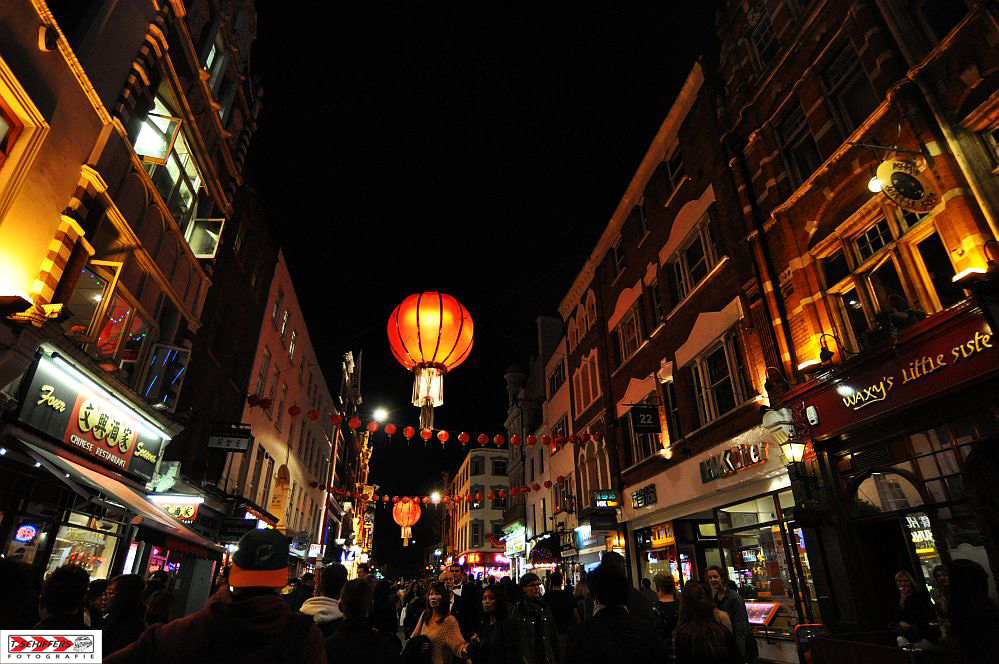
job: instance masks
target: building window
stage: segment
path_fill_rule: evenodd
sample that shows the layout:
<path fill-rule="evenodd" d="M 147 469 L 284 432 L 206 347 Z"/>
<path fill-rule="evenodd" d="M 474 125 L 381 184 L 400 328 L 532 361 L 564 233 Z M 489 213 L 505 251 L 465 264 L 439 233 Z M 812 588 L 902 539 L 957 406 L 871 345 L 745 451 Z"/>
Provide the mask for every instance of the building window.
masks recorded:
<path fill-rule="evenodd" d="M 501 497 L 499 492 L 506 489 L 502 486 L 493 486 L 491 488 L 494 496 L 490 505 L 491 509 L 500 510 L 505 510 L 507 507 L 507 499 L 505 496 Z"/>
<path fill-rule="evenodd" d="M 874 89 L 861 66 L 860 61 L 851 43 L 846 40 L 833 49 L 836 55 L 826 67 L 823 76 L 827 95 L 832 103 L 841 126 L 843 137 L 847 136 L 867 118 L 879 102 Z"/>
<path fill-rule="evenodd" d="M 290 335 L 290 338 L 288 346 L 288 353 L 289 359 L 294 359 L 295 349 L 296 349 L 297 331 L 293 330 Z M 301 364 L 302 367 L 304 367 L 304 360 Z"/>
<path fill-rule="evenodd" d="M 482 547 L 483 541 L 483 522 L 480 520 L 472 520 L 471 525 L 471 548 L 478 548 Z"/>
<path fill-rule="evenodd" d="M 555 394 L 565 381 L 565 361 L 560 359 L 556 366 L 548 376 L 549 397 Z"/>
<path fill-rule="evenodd" d="M 665 310 L 661 292 L 659 288 L 658 282 L 656 279 L 650 286 L 650 296 L 654 317 L 654 321 L 658 323 L 663 321 L 665 317 Z"/>
<path fill-rule="evenodd" d="M 551 435 L 553 438 L 564 437 L 568 437 L 568 421 L 566 416 L 562 416 L 551 428 Z M 566 441 L 564 441 L 558 446 L 560 447 L 564 445 Z"/>
<path fill-rule="evenodd" d="M 259 397 L 263 397 L 266 385 L 266 381 L 271 359 L 271 355 L 268 349 L 264 347 L 260 365 L 258 372 L 256 388 L 254 393 Z"/>
<path fill-rule="evenodd" d="M 820 165 L 821 161 L 817 146 L 807 123 L 804 112 L 797 101 L 791 101 L 792 109 L 784 117 L 778 126 L 777 131 L 782 157 L 792 185 L 796 190 L 815 170 Z"/>
<path fill-rule="evenodd" d="M 179 396 L 186 376 L 186 369 L 189 363 L 191 354 L 190 349 L 157 343 L 148 351 L 142 381 L 139 386 L 139 392 L 159 411 L 173 412 L 179 400 Z"/>
<path fill-rule="evenodd" d="M 684 176 L 684 167 L 682 155 L 677 145 L 674 145 L 669 155 L 663 163 L 665 172 L 667 179 L 668 192 L 667 196 L 678 188 Z"/>
<path fill-rule="evenodd" d="M 744 387 L 745 383 L 741 354 L 736 341 L 734 333 L 729 333 L 694 362 L 693 372 L 700 425 L 705 425 L 725 414 L 747 400 L 748 396 Z"/>
<path fill-rule="evenodd" d="M 286 308 L 282 315 L 279 331 L 280 336 L 283 340 L 285 336 L 287 330 L 290 317 L 290 313 Z"/>
<path fill-rule="evenodd" d="M 269 404 L 266 411 L 269 417 L 273 414 L 274 402 L 277 390 L 277 386 L 281 372 L 279 367 L 275 367 L 268 393 Z"/>
<path fill-rule="evenodd" d="M 507 475 L 508 459 L 501 457 L 492 457 L 492 475 L 495 476 L 505 477 Z"/>
<path fill-rule="evenodd" d="M 271 319 L 275 326 L 278 324 L 278 316 L 282 306 L 284 297 L 283 291 L 278 290 L 276 294 L 275 300 L 272 307 L 271 315 Z"/>
<path fill-rule="evenodd" d="M 907 9 L 909 14 L 915 18 L 920 27 L 934 44 L 944 39 L 969 11 L 969 3 L 965 0 L 909 0 Z"/>
<path fill-rule="evenodd" d="M 704 279 L 720 259 L 716 241 L 718 236 L 715 223 L 711 218 L 710 213 L 706 213 L 681 248 L 670 260 L 668 264 L 672 274 L 671 290 L 674 298 L 673 305 L 675 306 Z"/>
<path fill-rule="evenodd" d="M 756 20 L 749 30 L 749 38 L 754 50 L 758 66 L 761 72 L 766 71 L 772 65 L 779 50 L 779 45 L 775 37 L 773 27 L 769 16 L 762 3 L 756 3 L 751 12 Z"/>
<path fill-rule="evenodd" d="M 677 443 L 683 436 L 683 431 L 682 427 L 674 382 L 670 380 L 663 384 L 667 425 L 668 432 L 671 444 Z"/>
<path fill-rule="evenodd" d="M 634 207 L 634 211 L 640 227 L 642 237 L 648 234 L 650 230 L 648 217 L 646 213 L 644 200 Z"/>
<path fill-rule="evenodd" d="M 214 95 L 218 90 L 218 85 L 224 71 L 227 57 L 221 33 L 218 33 L 213 41 L 202 68 L 209 73 L 208 85 Z"/>
<path fill-rule="evenodd" d="M 889 244 L 893 239 L 889 223 L 887 219 L 883 218 L 861 234 L 855 241 L 858 257 L 861 262 L 871 257 L 877 252 Z"/>
<path fill-rule="evenodd" d="M 283 421 L 288 392 L 288 387 L 286 383 L 282 383 L 280 397 L 277 406 L 278 410 L 277 413 L 277 417 L 275 421 L 275 427 L 280 432 Z"/>
<path fill-rule="evenodd" d="M 568 326 L 568 338 L 569 350 L 572 351 L 574 350 L 577 344 L 577 328 L 576 323 L 574 318 L 570 320 Z"/>
<path fill-rule="evenodd" d="M 21 126 L 16 120 L 13 114 L 0 102 L 0 167 L 2 167 L 5 161 L 9 156 L 19 134 L 21 130 Z"/>
<path fill-rule="evenodd" d="M 471 476 L 476 476 L 484 474 L 484 461 L 483 457 L 475 455 L 470 458 L 469 465 L 469 472 Z"/>
<path fill-rule="evenodd" d="M 618 239 L 613 246 L 614 274 L 617 275 L 623 271 L 625 266 L 625 255 L 621 238 Z"/>
<path fill-rule="evenodd" d="M 640 299 L 634 303 L 612 334 L 612 343 L 616 340 L 620 354 L 621 365 L 632 357 L 637 351 L 642 342 L 642 331 L 640 305 Z"/>
<path fill-rule="evenodd" d="M 481 509 L 484 505 L 484 491 L 482 485 L 473 485 L 470 490 L 470 494 L 473 498 L 473 501 L 471 505 L 471 509 Z M 482 499 L 478 498 L 482 495 Z"/>

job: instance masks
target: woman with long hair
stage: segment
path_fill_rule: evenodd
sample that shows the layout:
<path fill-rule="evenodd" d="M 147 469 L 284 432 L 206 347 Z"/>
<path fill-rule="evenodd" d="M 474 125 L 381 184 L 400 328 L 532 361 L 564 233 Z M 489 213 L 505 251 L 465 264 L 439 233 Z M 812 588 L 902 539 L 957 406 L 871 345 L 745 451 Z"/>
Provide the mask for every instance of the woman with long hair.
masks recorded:
<path fill-rule="evenodd" d="M 506 597 L 497 585 L 484 588 L 482 595 L 483 620 L 477 631 L 472 637 L 468 652 L 470 658 L 474 664 L 522 664 L 524 660 L 520 639 L 520 629 L 513 621 L 508 619 L 508 609 Z"/>
<path fill-rule="evenodd" d="M 137 640 L 146 628 L 144 619 L 145 609 L 142 603 L 143 590 L 145 583 L 141 576 L 133 574 L 125 574 L 113 578 L 109 583 L 104 594 L 104 605 L 107 612 L 102 626 L 103 636 L 103 650 L 105 655 L 115 652 Z"/>
<path fill-rule="evenodd" d="M 429 638 L 432 664 L 447 664 L 453 656 L 463 660 L 467 656 L 468 644 L 462 636 L 457 619 L 449 613 L 451 593 L 443 582 L 434 582 L 428 591 L 426 608 L 413 632 L 413 638 L 424 636 Z"/>
<path fill-rule="evenodd" d="M 896 620 L 892 628 L 899 646 L 914 644 L 927 647 L 939 640 L 940 633 L 938 627 L 930 624 L 937 618 L 929 595 L 908 571 L 900 570 L 895 575 L 895 582 L 899 592 L 899 601 L 896 610 Z"/>
<path fill-rule="evenodd" d="M 679 618 L 675 631 L 675 656 L 677 664 L 741 664 L 743 660 L 730 627 L 726 628 L 720 619 L 709 588 L 701 581 L 689 581 L 680 596 L 680 607 Z"/>

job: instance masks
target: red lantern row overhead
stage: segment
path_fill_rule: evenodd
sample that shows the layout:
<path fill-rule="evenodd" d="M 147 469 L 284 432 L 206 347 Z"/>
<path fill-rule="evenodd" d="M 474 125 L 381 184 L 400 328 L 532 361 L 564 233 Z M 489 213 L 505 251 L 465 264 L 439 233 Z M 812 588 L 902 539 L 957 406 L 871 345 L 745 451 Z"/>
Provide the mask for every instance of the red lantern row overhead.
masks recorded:
<path fill-rule="evenodd" d="M 394 356 L 406 368 L 414 372 L 412 404 L 420 408 L 420 429 L 433 429 L 433 408 L 443 405 L 443 375 L 462 363 L 470 353 L 473 343 L 473 322 L 467 309 L 452 296 L 433 291 L 408 296 L 389 316 L 387 329 L 390 345 Z"/>

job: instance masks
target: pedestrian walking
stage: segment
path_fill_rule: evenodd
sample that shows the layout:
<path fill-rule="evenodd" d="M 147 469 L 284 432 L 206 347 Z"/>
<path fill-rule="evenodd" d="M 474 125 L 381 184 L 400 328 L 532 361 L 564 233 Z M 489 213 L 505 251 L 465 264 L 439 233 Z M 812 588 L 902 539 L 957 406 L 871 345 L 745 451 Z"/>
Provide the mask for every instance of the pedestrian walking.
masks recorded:
<path fill-rule="evenodd" d="M 412 596 L 404 608 L 400 619 L 405 639 L 409 639 L 416 625 L 426 606 L 426 586 L 422 583 L 416 583 L 414 588 L 412 588 Z"/>
<path fill-rule="evenodd" d="M 912 644 L 927 648 L 938 641 L 940 635 L 939 628 L 932 624 L 937 617 L 928 593 L 918 584 L 910 573 L 901 569 L 894 575 L 899 594 L 899 600 L 895 610 L 895 622 L 890 625 L 890 629 L 896 637 L 899 647 Z"/>
<path fill-rule="evenodd" d="M 713 598 L 715 590 L 709 586 L 699 581 L 688 581 L 680 595 L 680 611 L 674 639 L 675 664 L 740 664 L 744 661 L 743 656 L 738 647 L 733 631 L 724 625 L 720 618 L 727 615 L 719 610 Z"/>
<path fill-rule="evenodd" d="M 999 606 L 989 598 L 989 575 L 983 567 L 974 561 L 963 559 L 954 559 L 949 566 L 948 607 L 950 619 L 952 641 L 959 649 L 962 664 L 981 664 L 994 663 L 999 647 Z"/>
<path fill-rule="evenodd" d="M 565 664 L 595 664 L 612 662 L 616 664 L 643 664 L 666 661 L 667 651 L 652 622 L 629 615 L 627 604 L 629 593 L 632 589 L 626 577 L 616 565 L 602 563 L 588 577 L 590 591 L 594 601 L 593 617 L 569 630 L 561 661 Z"/>
<path fill-rule="evenodd" d="M 657 573 L 653 579 L 657 597 L 653 609 L 655 625 L 669 653 L 673 652 L 673 635 L 679 618 L 679 601 L 675 581 L 672 575 Z"/>
<path fill-rule="evenodd" d="M 99 628 L 102 626 L 103 616 L 106 611 L 104 603 L 104 593 L 109 582 L 105 579 L 95 579 L 90 581 L 85 600 L 84 619 L 91 628 Z"/>
<path fill-rule="evenodd" d="M 382 634 L 394 640 L 398 646 L 397 651 L 402 648 L 398 636 L 398 617 L 394 601 L 395 597 L 391 584 L 387 579 L 381 579 L 376 582 L 373 592 L 373 606 L 370 613 L 370 621 L 372 626 Z"/>
<path fill-rule="evenodd" d="M 103 619 L 102 630 L 103 651 L 105 656 L 123 648 L 136 641 L 146 629 L 145 616 L 145 607 L 142 603 L 143 590 L 145 583 L 141 576 L 133 574 L 126 574 L 113 578 L 109 583 L 104 594 L 106 613 Z"/>
<path fill-rule="evenodd" d="M 729 586 L 727 575 L 721 567 L 714 565 L 707 568 L 705 576 L 717 608 L 728 615 L 737 646 L 744 662 L 755 662 L 758 656 L 758 647 L 749 625 L 747 612 L 744 600 L 740 594 Z"/>
<path fill-rule="evenodd" d="M 300 582 L 295 587 L 285 598 L 288 602 L 290 607 L 293 611 L 298 611 L 307 599 L 311 597 L 315 594 L 315 575 L 309 571 L 302 575 Z"/>
<path fill-rule="evenodd" d="M 106 664 L 191 664 L 198 662 L 245 664 L 288 662 L 304 664 L 321 664 L 327 660 L 322 635 L 310 617 L 291 610 L 279 591 L 288 579 L 288 539 L 278 531 L 271 529 L 255 529 L 243 536 L 234 555 L 227 586 L 223 586 L 209 600 L 205 608 L 178 620 L 152 626 L 134 643 L 104 659 Z"/>
<path fill-rule="evenodd" d="M 519 583 L 524 597 L 514 611 L 513 616 L 520 628 L 522 647 L 526 664 L 554 664 L 560 660 L 560 642 L 551 609 L 541 598 L 542 581 L 535 573 L 526 573 L 521 578 Z"/>
<path fill-rule="evenodd" d="M 629 614 L 633 617 L 653 622 L 653 616 L 652 609 L 653 601 L 639 590 L 629 584 L 627 606 Z M 603 554 L 601 565 L 608 564 L 617 570 L 621 576 L 627 577 L 627 566 L 624 558 L 620 553 L 610 551 Z M 586 595 L 584 607 L 584 619 L 588 620 L 593 614 L 594 602 L 591 591 Z"/>
<path fill-rule="evenodd" d="M 69 564 L 59 567 L 50 573 L 43 584 L 39 604 L 39 612 L 41 619 L 34 627 L 38 629 L 69 630 L 91 628 L 83 619 L 83 613 L 89 582 L 89 575 L 85 569 L 78 565 Z"/>
<path fill-rule="evenodd" d="M 570 627 L 579 621 L 576 603 L 571 591 L 566 590 L 563 586 L 564 577 L 560 571 L 554 571 L 549 578 L 550 588 L 544 596 L 544 600 L 551 609 L 555 622 L 557 632 L 563 640 Z"/>
<path fill-rule="evenodd" d="M 313 597 L 306 599 L 300 610 L 303 614 L 311 616 L 325 638 L 330 637 L 343 622 L 343 615 L 339 607 L 339 599 L 343 588 L 347 581 L 348 570 L 342 565 L 338 563 L 323 567 L 318 577 L 317 595 Z"/>
<path fill-rule="evenodd" d="M 474 664 L 524 664 L 524 652 L 520 642 L 520 626 L 510 618 L 506 598 L 497 585 L 493 584 L 482 590 L 482 623 L 473 635 L 468 647 L 468 656 Z"/>
<path fill-rule="evenodd" d="M 452 656 L 463 660 L 467 655 L 468 643 L 462 635 L 458 620 L 449 611 L 451 592 L 444 583 L 436 582 L 428 589 L 427 604 L 413 632 L 413 639 L 424 635 L 428 639 L 431 658 L 431 664 L 447 664 Z"/>
<path fill-rule="evenodd" d="M 463 637 L 468 640 L 477 628 L 481 620 L 481 596 L 474 582 L 466 580 L 465 568 L 458 564 L 452 564 L 446 572 L 445 583 L 449 583 L 453 596 L 451 615 L 455 615 L 459 623 Z"/>
<path fill-rule="evenodd" d="M 394 664 L 399 661 L 399 643 L 386 636 L 373 627 L 369 618 L 373 605 L 373 592 L 369 583 L 362 579 L 356 579 L 346 583 L 340 594 L 339 605 L 343 615 L 343 622 L 333 635 L 326 640 L 326 655 L 328 664 L 355 664 L 361 662 L 368 664 Z"/>

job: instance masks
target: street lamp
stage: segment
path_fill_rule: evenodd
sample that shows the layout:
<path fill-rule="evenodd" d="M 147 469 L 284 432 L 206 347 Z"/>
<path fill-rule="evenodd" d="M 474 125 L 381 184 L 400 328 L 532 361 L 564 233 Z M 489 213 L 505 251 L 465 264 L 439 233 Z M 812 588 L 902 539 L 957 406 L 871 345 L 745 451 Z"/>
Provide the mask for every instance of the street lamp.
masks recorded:
<path fill-rule="evenodd" d="M 378 422 L 384 422 L 388 418 L 389 412 L 384 408 L 380 407 L 375 409 L 373 415 L 373 419 Z"/>

